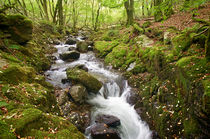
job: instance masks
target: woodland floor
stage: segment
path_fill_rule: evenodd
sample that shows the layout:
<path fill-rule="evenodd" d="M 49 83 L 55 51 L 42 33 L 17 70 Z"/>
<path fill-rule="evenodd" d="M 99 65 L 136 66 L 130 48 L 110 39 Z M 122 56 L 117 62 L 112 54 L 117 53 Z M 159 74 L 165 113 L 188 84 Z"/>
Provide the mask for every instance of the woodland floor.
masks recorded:
<path fill-rule="evenodd" d="M 193 13 L 192 11 L 195 11 L 196 14 L 195 17 L 196 18 L 207 20 L 209 20 L 210 16 L 210 2 L 208 2 L 208 3 L 198 9 L 194 9 L 190 10 L 191 12 L 184 12 L 186 11 L 180 12 L 176 12 L 168 19 L 162 22 L 155 22 L 149 27 L 152 28 L 158 28 L 167 29 L 169 27 L 176 27 L 176 29 L 180 30 L 184 30 L 185 28 L 194 26 L 197 22 L 193 21 L 192 19 Z M 136 21 L 141 25 L 145 22 L 149 20 L 155 20 L 152 18 L 145 18 L 145 19 L 138 21 L 140 20 Z"/>

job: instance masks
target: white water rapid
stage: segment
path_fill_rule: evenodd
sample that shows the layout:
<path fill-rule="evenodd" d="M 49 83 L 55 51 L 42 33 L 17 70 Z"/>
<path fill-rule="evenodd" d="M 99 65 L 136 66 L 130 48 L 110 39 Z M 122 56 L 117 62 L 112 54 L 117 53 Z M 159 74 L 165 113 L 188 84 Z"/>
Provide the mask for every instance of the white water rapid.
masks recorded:
<path fill-rule="evenodd" d="M 87 53 L 81 54 L 79 59 L 73 62 L 65 62 L 59 58 L 59 54 L 66 52 L 71 47 L 76 47 L 76 45 L 66 45 L 63 44 L 54 46 L 59 50 L 54 55 L 57 59 L 53 65 L 52 65 L 51 69 L 46 72 L 47 81 L 54 85 L 58 87 L 65 88 L 69 86 L 69 84 L 62 84 L 60 80 L 66 78 L 66 71 L 65 73 L 66 68 L 73 67 L 79 64 L 79 65 L 84 64 L 88 68 L 88 72 L 99 80 L 104 84 L 99 93 L 94 96 L 90 96 L 90 99 L 87 101 L 91 104 L 95 106 L 91 113 L 91 124 L 94 124 L 95 118 L 98 114 L 106 114 L 115 116 L 120 119 L 121 124 L 118 129 L 119 134 L 122 139 L 151 139 L 151 132 L 149 128 L 146 123 L 142 121 L 138 114 L 136 112 L 133 105 L 132 107 L 127 101 L 127 100 L 132 90 L 130 86 L 128 85 L 127 81 L 122 78 L 120 74 L 115 72 L 109 67 L 105 67 L 102 62 L 99 61 L 95 56 L 93 52 L 89 52 Z M 87 138 L 92 138 L 87 135 Z"/>

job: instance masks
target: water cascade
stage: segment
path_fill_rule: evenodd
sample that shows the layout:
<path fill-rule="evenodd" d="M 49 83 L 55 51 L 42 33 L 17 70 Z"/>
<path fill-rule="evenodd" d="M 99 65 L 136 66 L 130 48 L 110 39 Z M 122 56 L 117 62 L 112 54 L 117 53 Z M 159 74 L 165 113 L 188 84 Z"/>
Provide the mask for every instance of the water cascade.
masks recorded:
<path fill-rule="evenodd" d="M 115 116 L 120 119 L 121 124 L 118 129 L 119 134 L 122 139 L 151 139 L 151 132 L 149 128 L 146 123 L 142 121 L 138 114 L 136 112 L 133 105 L 132 107 L 127 101 L 129 97 L 132 90 L 128 84 L 126 80 L 124 80 L 122 76 L 118 73 L 112 70 L 111 67 L 106 66 L 100 61 L 96 58 L 93 52 L 84 53 L 80 54 L 80 58 L 78 60 L 71 62 L 65 62 L 59 58 L 59 54 L 66 52 L 71 47 L 76 47 L 76 45 L 67 45 L 61 44 L 54 46 L 59 50 L 53 54 L 57 59 L 50 69 L 45 73 L 47 77 L 47 81 L 54 85 L 56 87 L 65 88 L 69 86 L 69 82 L 64 84 L 60 81 L 65 78 L 66 78 L 66 74 L 65 70 L 70 67 L 75 67 L 73 66 L 84 64 L 88 68 L 88 72 L 102 82 L 103 86 L 98 94 L 96 95 L 89 96 L 88 102 L 94 106 L 91 112 L 91 121 L 92 121 L 90 126 L 94 124 L 95 119 L 97 115 L 102 114 L 111 115 Z M 89 134 L 87 131 L 87 138 L 91 138 Z M 80 37 L 77 39 L 81 41 Z"/>

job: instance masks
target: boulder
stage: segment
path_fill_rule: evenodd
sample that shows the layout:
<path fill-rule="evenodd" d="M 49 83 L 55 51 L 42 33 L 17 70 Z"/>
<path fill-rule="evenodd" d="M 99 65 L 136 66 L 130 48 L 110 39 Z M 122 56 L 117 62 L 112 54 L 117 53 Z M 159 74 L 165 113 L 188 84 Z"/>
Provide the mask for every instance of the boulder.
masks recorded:
<path fill-rule="evenodd" d="M 70 47 L 69 46 L 68 51 L 72 51 L 76 50 L 76 47 Z"/>
<path fill-rule="evenodd" d="M 67 53 L 60 54 L 60 58 L 65 61 L 67 61 L 65 60 L 71 61 L 79 59 L 80 55 L 80 53 L 76 51 L 71 51 L 69 52 L 65 52 Z"/>
<path fill-rule="evenodd" d="M 7 31 L 8 31 L 11 36 L 12 40 L 13 40 L 20 44 L 24 44 L 30 40 L 32 39 L 32 32 L 33 28 L 32 21 L 21 15 L 9 15 L 7 16 L 3 14 L 1 14 L 0 17 L 0 29 Z"/>
<path fill-rule="evenodd" d="M 107 128 L 107 126 L 108 125 L 104 124 L 100 123 L 102 124 L 97 124 L 92 127 L 91 129 L 91 133 L 92 139 L 120 139 L 120 138 L 116 131 L 112 129 Z"/>
<path fill-rule="evenodd" d="M 88 51 L 88 48 L 89 44 L 88 43 L 84 41 L 79 41 L 81 42 L 77 42 L 77 50 L 82 53 L 84 53 Z"/>
<path fill-rule="evenodd" d="M 58 105 L 60 106 L 65 104 L 69 99 L 66 91 L 62 91 L 59 93 L 58 100 Z"/>
<path fill-rule="evenodd" d="M 95 93 L 99 93 L 98 92 L 101 88 L 102 87 L 102 83 L 99 81 L 94 77 L 88 73 L 83 70 L 76 68 L 69 68 L 69 70 L 68 68 L 66 72 L 67 74 L 67 78 L 77 82 L 80 83 L 86 87 L 88 91 Z"/>
<path fill-rule="evenodd" d="M 98 123 L 103 123 L 107 125 L 109 127 L 116 127 L 120 125 L 121 123 L 120 124 L 120 119 L 114 116 L 108 115 L 99 115 L 98 117 L 97 115 L 95 122 Z"/>
<path fill-rule="evenodd" d="M 87 72 L 88 72 L 88 68 L 83 64 L 79 65 L 76 65 L 75 68 L 81 69 Z"/>
<path fill-rule="evenodd" d="M 71 96 L 75 102 L 81 104 L 85 102 L 87 95 L 88 94 L 86 89 L 83 85 L 79 84 L 72 86 L 69 91 L 69 92 Z"/>
<path fill-rule="evenodd" d="M 64 43 L 66 44 L 73 45 L 77 43 L 77 39 L 72 37 L 73 38 L 68 38 L 66 42 Z"/>

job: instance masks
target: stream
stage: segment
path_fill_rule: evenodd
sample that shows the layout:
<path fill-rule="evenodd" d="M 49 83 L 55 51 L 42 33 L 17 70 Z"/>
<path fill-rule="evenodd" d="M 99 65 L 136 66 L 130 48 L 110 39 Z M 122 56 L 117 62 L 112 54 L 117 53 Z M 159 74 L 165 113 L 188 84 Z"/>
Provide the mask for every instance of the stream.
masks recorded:
<path fill-rule="evenodd" d="M 134 108 L 135 107 L 130 105 L 127 101 L 132 91 L 132 89 L 128 84 L 126 80 L 122 77 L 120 73 L 118 73 L 108 66 L 104 66 L 103 62 L 96 58 L 94 53 L 90 51 L 86 53 L 81 53 L 79 59 L 72 62 L 65 62 L 59 58 L 59 54 L 61 54 L 68 51 L 70 47 L 76 47 L 76 45 L 71 45 L 62 44 L 54 46 L 58 51 L 52 55 L 58 58 L 52 66 L 50 70 L 46 71 L 45 75 L 46 75 L 47 79 L 46 80 L 54 86 L 59 87 L 64 89 L 69 87 L 70 83 L 63 84 L 60 80 L 67 78 L 65 70 L 70 67 L 74 67 L 78 65 L 84 64 L 88 69 L 88 72 L 93 76 L 103 83 L 103 87 L 102 87 L 97 95 L 93 95 L 89 96 L 88 102 L 95 107 L 91 111 L 91 124 L 90 126 L 94 124 L 95 119 L 97 115 L 102 114 L 108 115 L 112 115 L 120 119 L 121 124 L 117 130 L 119 134 L 122 139 L 148 139 L 152 138 L 152 133 L 149 128 L 147 124 L 143 121 L 141 119 Z M 90 134 L 87 127 L 86 138 L 91 139 Z M 84 41 L 80 37 L 76 38 L 80 41 Z"/>

